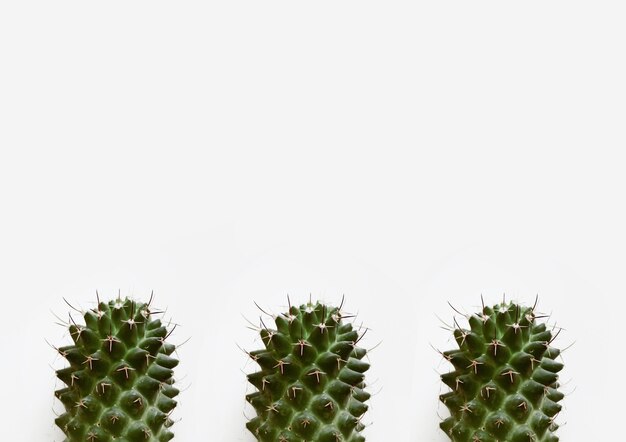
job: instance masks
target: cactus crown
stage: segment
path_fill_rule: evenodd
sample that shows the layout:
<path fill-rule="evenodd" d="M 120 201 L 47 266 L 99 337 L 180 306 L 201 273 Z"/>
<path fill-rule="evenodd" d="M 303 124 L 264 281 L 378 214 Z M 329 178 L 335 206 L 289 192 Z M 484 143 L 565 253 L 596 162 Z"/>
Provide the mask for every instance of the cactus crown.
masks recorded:
<path fill-rule="evenodd" d="M 367 351 L 357 346 L 360 336 L 350 323 L 345 323 L 340 309 L 310 302 L 299 307 L 290 306 L 288 312 L 274 317 L 276 328 L 271 330 L 263 325 L 260 335 L 265 348 L 248 354 L 260 366 L 260 370 L 247 376 L 249 381 L 257 390 L 245 397 L 254 408 L 257 415 L 247 423 L 247 427 L 261 442 L 362 442 L 366 439 L 360 433 L 363 428 L 360 419 L 367 409 L 365 402 L 370 396 L 365 390 L 364 373 L 370 366 L 363 359 Z"/>
<path fill-rule="evenodd" d="M 468 316 L 469 329 L 461 328 L 455 320 L 454 337 L 459 349 L 443 352 L 443 356 L 454 366 L 454 370 L 441 376 L 442 381 L 452 390 L 440 396 L 440 400 L 446 405 L 451 415 L 440 424 L 443 431 L 455 442 L 554 442 L 559 440 L 554 431 L 558 428 L 554 420 L 561 407 L 558 403 L 564 396 L 558 390 L 558 373 L 564 366 L 556 360 L 561 352 L 551 345 L 556 337 L 543 323 L 538 323 L 534 305 L 530 308 L 504 301 L 492 307 L 484 307 L 480 313 Z"/>
<path fill-rule="evenodd" d="M 73 340 L 73 345 L 57 348 L 58 352 L 69 362 L 69 366 L 56 372 L 57 376 L 66 386 L 55 392 L 55 396 L 63 403 L 66 411 L 55 420 L 66 436 L 66 442 L 151 441 L 166 442 L 174 437 L 168 428 L 173 424 L 168 415 L 176 405 L 174 398 L 179 392 L 173 385 L 173 369 L 179 362 L 172 356 L 175 346 L 165 341 L 170 334 L 160 320 L 151 318 L 150 302 L 146 304 L 120 298 L 107 303 L 98 301 L 97 308 L 84 312 L 84 325 L 77 324 L 70 316 L 69 332 Z"/>

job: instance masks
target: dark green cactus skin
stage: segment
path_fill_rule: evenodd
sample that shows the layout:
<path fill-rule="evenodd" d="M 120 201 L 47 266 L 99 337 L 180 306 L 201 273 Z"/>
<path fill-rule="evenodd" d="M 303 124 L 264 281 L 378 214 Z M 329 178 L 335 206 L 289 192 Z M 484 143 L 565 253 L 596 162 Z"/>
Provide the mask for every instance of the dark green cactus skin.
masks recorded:
<path fill-rule="evenodd" d="M 368 408 L 364 402 L 371 396 L 365 391 L 364 374 L 369 368 L 369 364 L 363 360 L 367 350 L 357 347 L 359 336 L 350 323 L 344 323 L 339 309 L 326 306 L 320 303 L 309 303 L 300 307 L 291 306 L 289 312 L 275 317 L 276 330 L 263 328 L 260 333 L 265 348 L 248 354 L 261 367 L 260 371 L 248 375 L 249 382 L 255 386 L 257 391 L 246 396 L 247 401 L 255 408 L 257 416 L 247 423 L 247 428 L 262 442 L 363 442 L 361 417 Z"/>
<path fill-rule="evenodd" d="M 558 389 L 558 373 L 564 366 L 555 360 L 561 352 L 551 346 L 554 336 L 544 323 L 538 323 L 534 309 L 504 302 L 493 307 L 484 307 L 482 313 L 469 316 L 470 330 L 458 328 L 454 329 L 454 336 L 459 349 L 445 352 L 444 356 L 454 367 L 454 371 L 441 376 L 442 381 L 453 390 L 440 396 L 440 400 L 447 406 L 451 415 L 440 424 L 441 429 L 455 442 L 554 442 L 560 440 L 554 433 L 557 427 L 553 420 L 562 407 L 558 403 L 564 396 Z"/>
<path fill-rule="evenodd" d="M 166 342 L 168 332 L 159 319 L 152 319 L 149 304 L 138 303 L 129 299 L 122 300 L 118 299 L 107 303 L 99 302 L 97 308 L 84 313 L 85 325 L 78 325 L 72 320 L 68 330 L 75 344 L 59 348 L 59 353 L 69 362 L 70 366 L 56 371 L 57 377 L 67 386 L 56 391 L 55 395 L 64 405 L 66 411 L 55 420 L 66 436 L 65 442 L 140 442 L 153 441 L 164 442 L 173 439 L 173 433 L 168 429 L 172 423 L 168 416 L 177 404 L 173 398 L 180 392 L 173 385 L 173 369 L 179 362 L 172 356 L 175 346 Z"/>

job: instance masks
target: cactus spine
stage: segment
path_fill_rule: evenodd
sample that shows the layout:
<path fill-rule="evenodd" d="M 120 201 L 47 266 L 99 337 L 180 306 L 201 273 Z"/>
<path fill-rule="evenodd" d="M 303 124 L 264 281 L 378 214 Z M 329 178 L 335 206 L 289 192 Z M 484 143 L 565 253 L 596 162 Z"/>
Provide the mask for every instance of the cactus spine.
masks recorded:
<path fill-rule="evenodd" d="M 68 361 L 70 366 L 56 371 L 57 377 L 66 385 L 54 393 L 63 404 L 66 411 L 56 419 L 56 423 L 66 435 L 66 442 L 102 442 L 117 441 L 124 442 L 169 441 L 174 437 L 169 428 L 172 424 L 169 415 L 176 405 L 175 397 L 179 392 L 173 385 L 173 369 L 179 362 L 172 356 L 175 346 L 167 342 L 168 332 L 159 319 L 151 319 L 154 313 L 150 309 L 150 301 L 146 304 L 119 298 L 106 303 L 98 301 L 97 307 L 83 312 L 85 325 L 75 323 L 70 314 L 69 332 L 74 344 L 58 348 L 58 353 Z"/>
<path fill-rule="evenodd" d="M 543 323 L 538 323 L 534 305 L 530 308 L 506 301 L 491 307 L 483 307 L 481 312 L 467 317 L 469 322 L 469 329 L 461 328 L 455 320 L 454 337 L 459 348 L 441 354 L 454 366 L 454 370 L 441 376 L 442 381 L 452 390 L 440 396 L 440 400 L 446 405 L 451 415 L 439 425 L 453 442 L 555 442 L 559 439 L 553 432 L 558 428 L 554 420 L 562 406 L 558 403 L 564 396 L 558 389 L 558 373 L 564 366 L 556 360 L 561 352 L 551 345 L 556 337 Z"/>
<path fill-rule="evenodd" d="M 260 366 L 260 370 L 247 376 L 249 381 L 257 389 L 245 398 L 255 408 L 257 416 L 247 422 L 247 428 L 262 442 L 363 442 L 361 417 L 367 409 L 365 402 L 370 396 L 365 390 L 364 375 L 370 365 L 363 360 L 367 351 L 357 346 L 360 336 L 350 323 L 344 322 L 340 307 L 335 308 L 319 303 L 308 303 L 299 307 L 289 305 L 289 312 L 274 317 L 276 328 L 270 329 L 263 325 L 259 333 L 265 348 L 248 354 Z"/>

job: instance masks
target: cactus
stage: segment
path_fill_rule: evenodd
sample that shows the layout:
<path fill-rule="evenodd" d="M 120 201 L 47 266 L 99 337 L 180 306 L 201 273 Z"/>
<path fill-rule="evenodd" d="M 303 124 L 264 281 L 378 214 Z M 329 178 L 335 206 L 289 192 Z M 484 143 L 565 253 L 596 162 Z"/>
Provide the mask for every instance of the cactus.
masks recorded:
<path fill-rule="evenodd" d="M 58 348 L 57 352 L 69 362 L 69 366 L 56 371 L 57 377 L 66 385 L 54 393 L 66 409 L 55 421 L 66 436 L 65 442 L 151 441 L 166 442 L 174 437 L 169 428 L 172 424 L 169 415 L 176 405 L 175 397 L 179 392 L 173 385 L 173 369 L 179 362 L 172 356 L 175 346 L 165 341 L 170 333 L 159 319 L 152 319 L 154 312 L 150 310 L 151 297 L 147 304 L 119 298 L 106 303 L 98 301 L 97 307 L 83 312 L 84 326 L 73 321 L 71 314 L 68 326 L 74 344 Z"/>
<path fill-rule="evenodd" d="M 558 403 L 564 396 L 558 389 L 558 373 L 564 366 L 556 360 L 561 352 L 551 345 L 558 334 L 553 334 L 535 313 L 536 304 L 530 308 L 504 301 L 492 307 L 484 307 L 480 313 L 468 316 L 469 329 L 462 329 L 455 320 L 454 335 L 458 349 L 441 353 L 454 367 L 453 371 L 442 375 L 441 379 L 452 390 L 440 396 L 440 400 L 446 405 L 451 415 L 440 424 L 441 429 L 455 442 L 554 442 L 559 440 L 554 431 L 558 428 L 554 420 L 562 406 Z"/>
<path fill-rule="evenodd" d="M 260 366 L 260 370 L 248 375 L 249 381 L 257 390 L 245 397 L 254 408 L 257 415 L 247 423 L 247 427 L 260 442 L 361 442 L 366 441 L 361 432 L 364 427 L 360 419 L 368 408 L 365 402 L 370 396 L 365 390 L 364 374 L 369 368 L 369 364 L 363 360 L 367 351 L 357 346 L 361 337 L 351 324 L 343 321 L 347 317 L 342 315 L 341 308 L 334 308 L 318 302 L 314 304 L 310 302 L 299 307 L 289 305 L 289 312 L 274 317 L 276 329 L 268 329 L 261 319 L 260 336 L 265 348 L 247 353 Z"/>

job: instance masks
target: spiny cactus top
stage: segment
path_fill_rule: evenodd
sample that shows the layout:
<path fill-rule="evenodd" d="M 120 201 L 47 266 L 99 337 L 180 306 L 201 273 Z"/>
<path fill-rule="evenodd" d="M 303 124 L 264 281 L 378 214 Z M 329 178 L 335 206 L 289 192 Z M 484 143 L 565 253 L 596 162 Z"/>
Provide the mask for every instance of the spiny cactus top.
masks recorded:
<path fill-rule="evenodd" d="M 256 410 L 257 416 L 247 423 L 247 427 L 261 442 L 363 442 L 361 417 L 367 409 L 365 402 L 370 396 L 365 390 L 364 373 L 370 366 L 363 359 L 367 351 L 356 346 L 360 338 L 350 323 L 343 322 L 340 309 L 310 302 L 300 307 L 290 306 L 288 313 L 275 316 L 276 330 L 263 327 L 260 333 L 265 349 L 248 353 L 260 367 L 260 371 L 248 375 L 248 381 L 255 386 L 257 391 L 246 396 L 247 400 Z"/>
<path fill-rule="evenodd" d="M 129 299 L 117 299 L 107 303 L 99 302 L 97 308 L 84 312 L 85 325 L 78 325 L 72 319 L 68 330 L 75 344 L 59 348 L 58 352 L 69 362 L 70 366 L 57 371 L 57 377 L 67 385 L 54 394 L 64 405 L 66 411 L 55 420 L 66 436 L 66 442 L 105 442 L 114 441 L 125 442 L 170 441 L 174 434 L 168 430 L 172 423 L 168 416 L 176 404 L 174 398 L 179 392 L 173 385 L 173 369 L 179 362 L 173 357 L 174 345 L 167 343 L 168 332 L 158 319 L 151 319 L 150 303 L 138 303 Z"/>
<path fill-rule="evenodd" d="M 544 323 L 538 323 L 534 307 L 526 308 L 516 304 L 503 302 L 493 307 L 483 307 L 482 312 L 468 317 L 470 329 L 455 328 L 454 336 L 459 349 L 445 352 L 444 356 L 454 367 L 454 371 L 444 374 L 440 378 L 452 390 L 440 396 L 440 400 L 447 406 L 451 415 L 439 425 L 454 442 L 555 442 L 559 439 L 553 432 L 558 428 L 553 420 L 562 407 L 557 403 L 564 397 L 558 390 L 558 373 L 564 366 L 556 360 L 561 351 L 551 346 L 555 337 Z"/>

